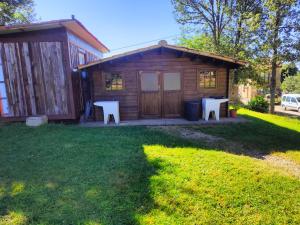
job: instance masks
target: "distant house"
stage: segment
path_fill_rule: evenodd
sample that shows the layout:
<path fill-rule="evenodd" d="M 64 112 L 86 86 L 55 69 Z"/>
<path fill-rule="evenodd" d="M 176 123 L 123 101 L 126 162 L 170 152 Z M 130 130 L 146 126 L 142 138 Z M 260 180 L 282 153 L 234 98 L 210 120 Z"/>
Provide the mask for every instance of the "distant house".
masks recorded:
<path fill-rule="evenodd" d="M 168 44 L 163 40 L 159 44 L 98 60 L 84 65 L 80 65 L 79 69 L 87 75 L 88 80 L 92 87 L 90 94 L 92 101 L 107 100 L 117 100 L 120 104 L 120 108 L 121 120 L 126 120 L 144 118 L 162 118 L 179 117 L 183 116 L 183 102 L 189 100 L 201 101 L 202 97 L 228 97 L 229 93 L 229 70 L 245 65 L 245 62 L 239 61 L 232 58 L 198 51 Z M 221 116 L 227 116 L 228 105 L 224 104 L 221 111 Z M 101 113 L 96 111 L 95 116 L 96 120 L 101 120 Z"/>
<path fill-rule="evenodd" d="M 262 80 L 263 80 L 263 84 L 259 87 L 255 85 L 253 85 L 251 80 L 250 80 L 245 84 L 241 84 L 237 85 L 237 89 L 236 91 L 239 98 L 242 103 L 246 104 L 253 98 L 258 95 L 262 95 L 264 96 L 268 93 L 269 93 L 271 74 L 271 69 L 268 69 L 270 70 L 266 72 L 261 74 Z M 280 93 L 281 81 L 281 66 L 278 66 L 276 70 L 276 93 L 278 94 Z"/>
<path fill-rule="evenodd" d="M 76 19 L 66 19 L 46 22 L 0 27 L 0 110 L 1 118 L 7 120 L 24 120 L 27 116 L 44 114 L 48 116 L 50 120 L 71 120 L 79 118 L 81 111 L 83 110 L 84 104 L 82 93 L 83 86 L 78 73 L 73 73 L 73 69 L 80 64 L 85 64 L 98 59 L 102 58 L 102 54 L 108 51 L 108 48 L 104 45 L 94 36 Z"/>
<path fill-rule="evenodd" d="M 251 85 L 250 82 L 246 84 L 240 84 L 237 86 L 237 90 L 239 98 L 240 101 L 244 104 L 248 104 L 249 101 L 253 98 L 258 95 L 258 91 L 256 86 L 255 85 Z"/>

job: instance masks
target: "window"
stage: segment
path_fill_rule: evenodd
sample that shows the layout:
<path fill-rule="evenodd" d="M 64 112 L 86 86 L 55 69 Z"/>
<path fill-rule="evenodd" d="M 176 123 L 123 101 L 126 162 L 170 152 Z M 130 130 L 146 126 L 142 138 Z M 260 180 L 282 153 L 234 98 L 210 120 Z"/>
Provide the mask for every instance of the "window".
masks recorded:
<path fill-rule="evenodd" d="M 108 91 L 112 91 L 123 90 L 124 88 L 124 83 L 121 75 L 119 74 L 121 73 L 104 73 L 105 75 L 105 89 Z"/>
<path fill-rule="evenodd" d="M 3 67 L 1 57 L 0 58 L 0 114 L 1 116 L 5 116 L 9 115 L 9 109 L 7 97 L 6 91 L 5 80 L 4 81 Z"/>
<path fill-rule="evenodd" d="M 164 81 L 164 90 L 167 91 L 176 91 L 181 90 L 181 80 L 180 73 L 172 72 L 174 73 L 164 73 L 164 77 L 163 75 Z"/>
<path fill-rule="evenodd" d="M 78 54 L 79 60 L 79 64 L 82 65 L 86 63 L 86 60 L 85 53 L 81 51 L 80 50 Z"/>
<path fill-rule="evenodd" d="M 203 71 L 199 70 L 198 73 L 198 88 L 216 88 L 216 71 Z"/>
<path fill-rule="evenodd" d="M 292 97 L 287 97 L 286 101 L 289 102 L 290 102 L 291 98 Z"/>
<path fill-rule="evenodd" d="M 286 100 L 286 96 L 283 97 L 283 102 L 287 101 Z"/>
<path fill-rule="evenodd" d="M 297 100 L 300 104 L 300 97 L 297 97 Z"/>
<path fill-rule="evenodd" d="M 293 103 L 297 103 L 296 99 L 295 98 L 291 98 L 291 102 Z"/>
<path fill-rule="evenodd" d="M 157 73 L 153 72 L 141 72 L 141 90 L 144 91 L 158 91 L 159 89 L 159 75 Z"/>

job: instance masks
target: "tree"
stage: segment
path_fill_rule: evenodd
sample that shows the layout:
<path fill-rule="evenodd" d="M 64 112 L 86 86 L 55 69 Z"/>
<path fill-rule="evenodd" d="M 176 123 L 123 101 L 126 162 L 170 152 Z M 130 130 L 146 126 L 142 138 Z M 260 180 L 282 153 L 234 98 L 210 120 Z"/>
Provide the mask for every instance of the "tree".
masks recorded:
<path fill-rule="evenodd" d="M 185 34 L 180 38 L 179 39 L 179 44 L 186 47 L 196 49 L 200 51 L 204 51 L 213 53 L 217 53 L 223 55 L 229 55 L 227 56 L 233 55 L 233 53 L 232 44 L 224 37 L 221 38 L 220 41 L 218 48 L 214 45 L 212 37 L 206 34 L 198 34 L 190 36 Z"/>
<path fill-rule="evenodd" d="M 228 26 L 228 30 L 227 34 L 231 39 L 233 43 L 234 47 L 234 57 L 241 57 L 240 53 L 247 50 L 248 54 L 248 58 L 257 52 L 255 48 L 255 44 L 257 41 L 256 36 L 259 26 L 261 18 L 262 8 L 262 0 L 236 0 L 234 3 L 232 19 L 231 18 L 230 23 Z"/>
<path fill-rule="evenodd" d="M 0 2 L 0 25 L 4 25 L 20 23 L 27 23 L 33 21 L 35 18 L 34 8 L 34 4 L 33 0 L 3 0 L 1 1 Z"/>
<path fill-rule="evenodd" d="M 225 27 L 230 23 L 231 18 L 233 14 L 233 6 L 234 0 L 226 0 L 228 1 L 220 0 L 171 0 L 175 8 L 175 12 L 177 21 L 181 24 L 186 25 L 198 25 L 199 29 L 203 30 L 209 34 L 212 38 L 212 39 L 214 45 L 217 50 L 220 46 L 221 39 L 225 31 Z"/>
<path fill-rule="evenodd" d="M 296 76 L 291 76 L 286 78 L 282 84 L 281 87 L 284 93 L 295 93 L 300 94 L 300 74 Z"/>
<path fill-rule="evenodd" d="M 283 65 L 281 73 L 281 81 L 282 83 L 285 79 L 286 78 L 290 76 L 296 76 L 299 70 L 295 63 L 291 62 L 293 63 L 285 64 Z"/>
<path fill-rule="evenodd" d="M 228 1 L 220 0 L 171 0 L 174 6 L 176 18 L 179 23 L 186 26 L 193 26 L 197 32 L 210 38 L 217 53 L 221 53 L 224 51 L 224 47 L 231 49 L 230 54 L 235 57 L 241 58 L 245 55 L 238 55 L 248 46 L 256 40 L 254 33 L 256 32 L 259 23 L 262 6 L 261 0 L 226 0 Z"/>
<path fill-rule="evenodd" d="M 186 26 L 191 26 L 195 28 L 196 32 L 195 36 L 189 36 L 185 34 L 179 40 L 179 44 L 188 47 L 225 55 L 248 61 L 252 66 L 235 71 L 233 81 L 236 83 L 240 81 L 243 82 L 247 81 L 249 78 L 254 79 L 257 83 L 261 83 L 259 75 L 261 71 L 256 69 L 260 62 L 257 63 L 257 57 L 253 57 L 257 53 L 256 44 L 257 40 L 256 36 L 259 26 L 260 17 L 262 9 L 262 4 L 261 0 L 233 0 L 229 1 L 215 0 L 204 1 L 186 0 L 172 0 L 175 7 L 175 10 L 178 22 Z"/>
<path fill-rule="evenodd" d="M 299 51 L 296 50 L 299 46 L 300 38 L 300 31 L 298 22 L 300 18 L 299 17 L 299 2 L 296 0 L 264 0 L 263 18 L 260 30 L 261 30 L 260 37 L 263 43 L 263 47 L 265 52 L 271 59 L 272 71 L 271 75 L 270 90 L 270 113 L 274 113 L 275 94 L 276 88 L 276 69 L 278 65 L 283 61 L 290 61 L 299 58 Z"/>

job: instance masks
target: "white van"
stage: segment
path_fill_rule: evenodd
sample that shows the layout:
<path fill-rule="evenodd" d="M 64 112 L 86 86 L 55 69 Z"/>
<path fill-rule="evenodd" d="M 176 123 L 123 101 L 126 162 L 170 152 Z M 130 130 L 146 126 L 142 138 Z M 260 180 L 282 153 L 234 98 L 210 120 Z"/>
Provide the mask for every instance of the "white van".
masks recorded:
<path fill-rule="evenodd" d="M 281 103 L 281 107 L 285 110 L 289 109 L 298 110 L 296 111 L 300 112 L 300 94 L 285 94 L 282 96 Z"/>

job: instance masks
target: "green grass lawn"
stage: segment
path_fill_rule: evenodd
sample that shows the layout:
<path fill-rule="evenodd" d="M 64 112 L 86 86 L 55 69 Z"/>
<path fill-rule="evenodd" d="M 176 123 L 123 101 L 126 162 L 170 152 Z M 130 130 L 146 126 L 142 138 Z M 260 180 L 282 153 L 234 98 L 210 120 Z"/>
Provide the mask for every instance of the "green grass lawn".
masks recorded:
<path fill-rule="evenodd" d="M 292 160 L 299 164 L 300 164 L 300 120 L 292 118 L 268 114 L 259 113 L 244 109 L 239 110 L 239 115 L 243 116 L 251 121 L 250 123 L 233 124 L 231 125 L 208 126 L 196 127 L 201 131 L 209 134 L 218 136 L 238 143 L 242 145 L 251 152 L 252 151 L 257 151 L 266 154 L 272 154 L 282 156 Z"/>
<path fill-rule="evenodd" d="M 300 224 L 300 180 L 285 173 L 278 168 L 271 166 L 263 161 L 251 157 L 227 153 L 221 149 L 210 149 L 204 144 L 183 140 L 146 127 L 82 128 L 72 125 L 49 125 L 38 128 L 29 128 L 19 124 L 0 126 L 0 224 L 87 224 L 91 225 L 128 224 L 271 224 Z M 288 150 L 293 151 L 299 150 L 299 127 L 291 120 L 289 125 L 285 120 L 273 122 L 272 118 L 266 120 L 244 111 L 245 116 L 251 116 L 252 123 L 202 128 L 207 132 L 245 143 L 250 148 L 261 149 L 269 153 L 274 149 L 283 154 Z M 272 134 L 264 134 L 271 131 L 275 136 L 274 143 L 269 140 L 263 141 L 263 137 L 272 137 Z M 260 136 L 256 143 L 251 143 L 255 135 Z M 284 143 L 279 145 L 281 139 Z"/>

